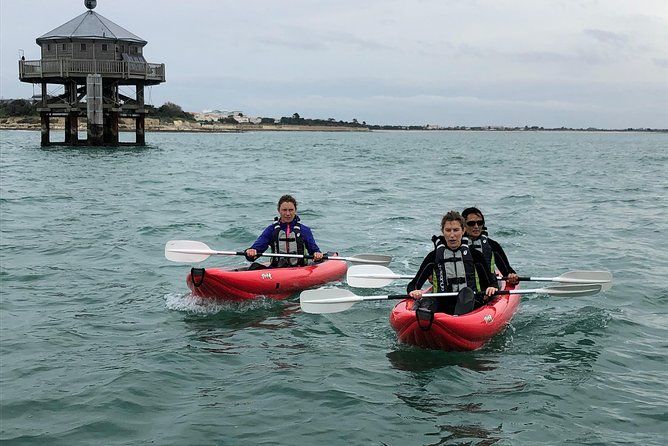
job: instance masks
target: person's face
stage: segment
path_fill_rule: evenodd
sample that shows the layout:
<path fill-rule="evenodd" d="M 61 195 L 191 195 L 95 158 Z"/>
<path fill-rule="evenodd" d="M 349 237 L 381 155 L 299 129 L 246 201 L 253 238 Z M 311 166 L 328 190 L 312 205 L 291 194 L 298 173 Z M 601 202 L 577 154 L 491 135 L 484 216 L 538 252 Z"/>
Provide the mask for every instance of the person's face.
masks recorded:
<path fill-rule="evenodd" d="M 278 209 L 280 217 L 280 221 L 283 223 L 287 223 L 291 222 L 295 218 L 296 212 L 296 208 L 294 204 L 290 202 L 283 202 Z"/>
<path fill-rule="evenodd" d="M 466 217 L 466 234 L 474 238 L 478 238 L 481 234 L 484 226 L 484 220 L 482 216 L 478 214 L 472 213 Z"/>
<path fill-rule="evenodd" d="M 458 248 L 461 244 L 461 240 L 464 232 L 462 227 L 458 221 L 446 221 L 442 229 L 442 232 L 445 239 L 448 247 L 453 250 Z"/>

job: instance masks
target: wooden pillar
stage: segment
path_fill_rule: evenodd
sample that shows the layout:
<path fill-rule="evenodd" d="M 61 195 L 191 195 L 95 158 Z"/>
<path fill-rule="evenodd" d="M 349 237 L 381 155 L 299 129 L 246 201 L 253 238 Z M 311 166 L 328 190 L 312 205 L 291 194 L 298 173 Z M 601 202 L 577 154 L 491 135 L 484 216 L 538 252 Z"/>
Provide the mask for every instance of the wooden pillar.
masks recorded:
<path fill-rule="evenodd" d="M 118 94 L 118 83 L 108 80 L 103 83 L 103 92 L 104 102 L 108 104 L 104 115 L 104 141 L 106 145 L 118 145 L 119 141 L 118 130 L 119 121 Z"/>
<path fill-rule="evenodd" d="M 145 145 L 145 114 L 141 113 L 136 118 L 136 145 Z"/>
<path fill-rule="evenodd" d="M 64 121 L 65 140 L 65 144 L 72 144 L 71 129 L 71 125 L 70 121 L 71 119 L 71 115 L 69 114 L 65 116 Z"/>
<path fill-rule="evenodd" d="M 139 115 L 136 119 L 136 145 L 145 145 L 145 118 L 146 114 L 144 108 L 144 84 L 136 84 L 136 96 L 137 102 L 139 106 Z"/>
<path fill-rule="evenodd" d="M 41 112 L 41 146 L 50 146 L 50 123 L 49 112 Z"/>
<path fill-rule="evenodd" d="M 112 111 L 105 115 L 104 126 L 104 140 L 105 144 L 112 145 L 118 145 L 119 141 L 118 124 L 119 126 L 119 112 Z"/>
<path fill-rule="evenodd" d="M 137 102 L 140 107 L 140 109 L 143 109 L 145 104 L 144 101 L 144 85 L 139 83 L 136 87 L 136 98 Z"/>
<path fill-rule="evenodd" d="M 65 119 L 65 144 L 77 145 L 79 143 L 78 136 L 78 112 L 70 112 Z"/>
<path fill-rule="evenodd" d="M 41 94 L 42 104 L 42 108 L 46 108 L 48 107 L 47 90 L 47 83 L 43 82 L 41 85 Z"/>
<path fill-rule="evenodd" d="M 72 82 L 65 82 L 64 85 L 65 96 L 69 106 L 70 110 L 64 119 L 65 144 L 76 144 L 76 140 L 78 139 L 77 135 L 72 136 L 72 126 L 71 122 L 72 118 L 73 96 L 73 90 L 76 91 L 76 83 L 73 87 Z"/>
<path fill-rule="evenodd" d="M 42 82 L 41 87 L 42 111 L 40 111 L 41 123 L 41 146 L 50 146 L 50 113 L 48 109 L 47 90 L 47 84 L 44 82 Z"/>

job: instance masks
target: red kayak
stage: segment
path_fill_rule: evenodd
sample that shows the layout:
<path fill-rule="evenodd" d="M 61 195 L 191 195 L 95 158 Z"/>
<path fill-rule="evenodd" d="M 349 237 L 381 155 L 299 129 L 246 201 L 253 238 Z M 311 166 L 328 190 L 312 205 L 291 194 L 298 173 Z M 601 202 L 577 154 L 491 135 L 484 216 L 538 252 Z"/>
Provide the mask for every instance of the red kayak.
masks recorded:
<path fill-rule="evenodd" d="M 248 300 L 263 296 L 279 300 L 283 299 L 308 288 L 319 286 L 332 281 L 337 280 L 344 276 L 347 270 L 347 265 L 346 261 L 331 260 L 299 267 L 269 268 L 251 270 L 247 268 L 231 269 L 209 268 L 193 268 L 187 278 L 187 284 L 194 295 L 207 298 L 215 298 L 227 300 Z"/>
<path fill-rule="evenodd" d="M 419 327 L 413 306 L 414 300 L 410 299 L 403 300 L 395 306 L 390 315 L 390 324 L 397 333 L 399 341 L 405 343 L 425 348 L 446 350 L 469 351 L 479 349 L 493 337 L 503 330 L 512 318 L 517 310 L 520 302 L 520 294 L 510 294 L 506 295 L 498 295 L 487 304 L 467 314 L 456 316 L 440 313 L 435 313 L 432 325 L 427 331 Z M 512 290 L 513 286 L 506 286 L 505 289 Z"/>

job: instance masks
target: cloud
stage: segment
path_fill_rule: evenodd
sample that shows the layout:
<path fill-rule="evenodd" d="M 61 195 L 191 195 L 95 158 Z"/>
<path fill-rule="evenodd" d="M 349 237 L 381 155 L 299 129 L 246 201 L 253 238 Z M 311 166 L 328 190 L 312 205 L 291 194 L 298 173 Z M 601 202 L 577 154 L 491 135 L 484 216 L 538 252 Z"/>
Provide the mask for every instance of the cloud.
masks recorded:
<path fill-rule="evenodd" d="M 583 29 L 583 34 L 587 37 L 591 38 L 596 41 L 617 47 L 622 47 L 628 45 L 630 41 L 629 37 L 621 33 L 616 33 L 614 32 L 596 29 Z"/>
<path fill-rule="evenodd" d="M 668 58 L 654 58 L 653 61 L 654 65 L 659 67 L 662 68 L 668 68 Z"/>
<path fill-rule="evenodd" d="M 104 0 L 96 11 L 149 41 L 145 55 L 150 62 L 166 63 L 167 83 L 148 90 L 155 105 L 172 100 L 191 112 L 208 108 L 233 109 L 264 116 L 286 116 L 298 111 L 303 116 L 364 120 L 377 123 L 428 122 L 464 125 L 532 122 L 538 125 L 668 127 L 668 90 L 666 86 L 668 11 L 663 0 L 629 2 L 625 0 L 536 2 L 524 0 L 494 2 L 471 0 L 371 1 L 366 2 L 311 0 L 282 3 L 264 1 L 248 3 L 201 0 L 192 5 L 178 0 Z M 34 38 L 79 14 L 84 5 L 67 0 L 51 0 L 47 2 L 6 2 L 2 1 L 0 20 L 0 93 L 6 97 L 30 97 L 32 86 L 17 81 L 18 48 L 23 48 L 28 59 L 40 58 Z"/>
<path fill-rule="evenodd" d="M 282 47 L 293 50 L 321 51 L 348 48 L 364 51 L 383 51 L 394 50 L 395 48 L 372 39 L 363 38 L 352 33 L 344 32 L 323 32 L 311 30 L 291 28 L 286 28 L 274 32 L 249 38 L 250 42 L 271 46 Z"/>

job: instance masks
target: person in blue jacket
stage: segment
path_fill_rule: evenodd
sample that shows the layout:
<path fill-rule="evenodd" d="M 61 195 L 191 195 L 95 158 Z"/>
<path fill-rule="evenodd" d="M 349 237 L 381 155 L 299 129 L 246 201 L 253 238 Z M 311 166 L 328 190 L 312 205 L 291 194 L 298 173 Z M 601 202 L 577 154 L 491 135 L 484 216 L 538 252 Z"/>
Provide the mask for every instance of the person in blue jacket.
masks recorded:
<path fill-rule="evenodd" d="M 279 215 L 274 222 L 266 228 L 250 248 L 245 250 L 247 260 L 253 261 L 270 247 L 272 253 L 289 254 L 312 255 L 315 261 L 320 261 L 324 258 L 314 238 L 310 228 L 300 223 L 300 219 L 297 214 L 297 201 L 290 195 L 284 195 L 279 199 L 277 208 Z M 271 267 L 303 266 L 307 264 L 307 259 L 301 258 L 294 258 L 272 257 Z"/>

